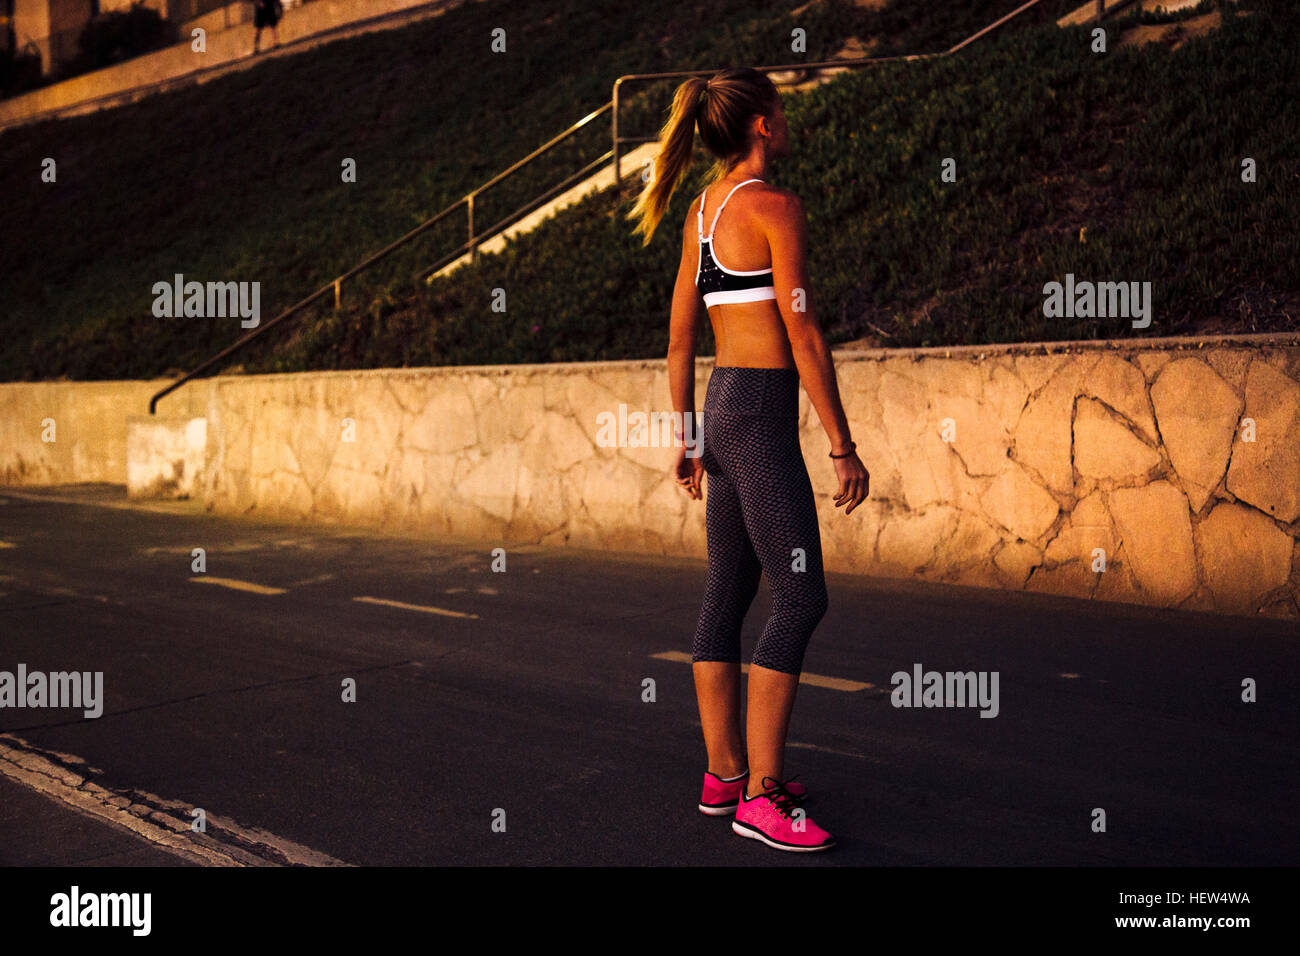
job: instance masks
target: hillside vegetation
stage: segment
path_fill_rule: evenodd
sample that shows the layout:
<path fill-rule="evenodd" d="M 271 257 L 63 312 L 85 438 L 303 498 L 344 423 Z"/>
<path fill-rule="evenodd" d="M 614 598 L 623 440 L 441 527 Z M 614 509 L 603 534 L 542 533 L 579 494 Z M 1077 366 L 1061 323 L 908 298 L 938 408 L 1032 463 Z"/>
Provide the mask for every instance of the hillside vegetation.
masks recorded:
<path fill-rule="evenodd" d="M 959 7 L 901 0 L 877 10 L 840 0 L 821 0 L 792 15 L 789 3 L 721 0 L 700 11 L 667 5 L 650 21 L 637 0 L 540 0 L 527 4 L 479 2 L 403 29 L 354 38 L 113 111 L 0 134 L 0 193 L 5 199 L 0 281 L 0 379 L 139 378 L 190 368 L 243 334 L 236 319 L 155 319 L 152 286 L 172 278 L 261 281 L 264 321 L 447 205 L 603 102 L 619 74 L 828 59 L 855 36 L 878 54 L 941 50 L 1020 4 L 980 0 Z M 1299 119 L 1294 93 L 1300 30 L 1285 0 L 1245 0 L 1224 6 L 1221 29 L 1179 46 L 1116 47 L 1123 23 L 1108 24 L 1111 52 L 1093 54 L 1089 29 L 1057 30 L 1053 19 L 1074 4 L 1053 3 L 945 60 L 851 70 L 804 96 L 785 96 L 794 155 L 774 167 L 773 181 L 804 196 L 810 223 L 811 274 L 819 316 L 834 342 L 929 345 L 1296 328 Z M 595 195 L 471 266 L 426 286 L 411 277 L 464 239 L 464 216 L 454 216 L 346 289 L 342 311 L 323 306 L 269 334 L 235 360 L 251 371 L 662 357 L 682 219 L 708 165 L 702 148 L 651 246 L 643 249 L 625 217 L 632 196 Z M 1092 280 L 1153 282 L 1154 318 L 1141 333 L 1122 320 L 1047 319 L 1041 287 L 1069 273 Z M 609 147 L 606 122 L 481 198 L 475 220 L 492 223 Z M 626 135 L 654 134 L 675 83 L 645 84 L 622 115 Z M 506 27 L 509 53 L 485 53 L 491 29 Z M 41 160 L 58 160 L 58 184 L 39 182 Z M 790 30 L 807 30 L 808 53 L 789 53 Z M 342 159 L 356 159 L 359 182 L 340 182 Z M 1257 162 L 1258 183 L 1240 181 L 1245 156 Z M 957 183 L 940 182 L 940 163 L 956 160 Z M 507 312 L 491 310 L 496 288 L 507 290 Z"/>

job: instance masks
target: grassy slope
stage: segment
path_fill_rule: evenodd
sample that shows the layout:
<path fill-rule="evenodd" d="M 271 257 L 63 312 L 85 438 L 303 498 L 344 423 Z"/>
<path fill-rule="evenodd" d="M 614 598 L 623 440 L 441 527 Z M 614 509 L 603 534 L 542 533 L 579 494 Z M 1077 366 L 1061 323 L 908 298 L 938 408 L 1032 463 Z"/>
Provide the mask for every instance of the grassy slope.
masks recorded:
<path fill-rule="evenodd" d="M 1295 26 L 1262 12 L 1172 53 L 1162 48 L 1113 51 L 1107 61 L 1087 51 L 1088 32 L 1046 29 L 1005 36 L 963 59 L 848 74 L 786 110 L 798 145 L 775 178 L 805 197 L 810 217 L 811 270 L 819 317 L 838 342 L 882 331 L 885 345 L 930 345 L 1295 328 L 1300 288 L 1296 273 L 1298 198 L 1293 182 L 1300 118 L 1288 79 L 1296 74 Z M 679 250 L 677 228 L 696 189 L 686 187 L 673 198 L 664 235 L 645 251 L 627 234 L 621 206 L 601 196 L 516 243 L 511 251 L 354 331 L 327 324 L 319 332 L 317 364 L 328 354 L 362 365 L 407 343 L 420 342 L 413 364 L 621 358 L 664 354 L 666 315 Z M 1042 285 L 1069 272 L 1081 279 L 1152 281 L 1155 301 L 1152 328 L 1138 333 L 1123 319 L 1045 319 Z M 485 307 L 496 286 L 510 290 L 510 311 L 503 316 Z M 1241 156 L 1256 158 L 1261 181 L 1244 185 L 1238 173 Z M 939 161 L 958 158 L 959 184 L 938 182 Z"/>
<path fill-rule="evenodd" d="M 430 23 L 339 43 L 132 107 L 0 135 L 0 186 L 7 218 L 0 276 L 0 378 L 139 377 L 194 364 L 238 336 L 237 322 L 153 319 L 151 283 L 172 276 L 262 280 L 264 317 L 293 301 L 477 184 L 604 99 L 618 73 L 795 59 L 781 45 L 794 24 L 809 29 L 810 60 L 830 56 L 848 35 L 887 37 L 879 53 L 939 49 L 1018 4 L 991 0 L 969 5 L 957 23 L 918 0 L 873 12 L 828 2 L 791 20 L 782 5 L 725 0 L 706 11 L 668 11 L 647 25 L 639 2 L 540 0 L 528 5 L 473 4 Z M 1172 319 L 1230 311 L 1244 289 L 1268 324 L 1267 296 L 1294 293 L 1295 189 L 1285 192 L 1279 164 L 1296 149 L 1296 107 L 1283 78 L 1295 75 L 1295 26 L 1266 13 L 1178 51 L 1114 52 L 1105 59 L 1081 51 L 1084 31 L 1039 30 L 998 37 L 949 62 L 856 72 L 787 105 L 797 152 L 775 178 L 806 197 L 816 258 L 811 267 L 820 315 L 839 341 L 883 327 L 894 344 L 1076 337 L 1115 333 L 1113 328 L 1049 326 L 1041 317 L 1041 283 L 1064 274 L 1156 281 L 1156 331 L 1173 332 Z M 662 354 L 681 218 L 704 165 L 702 156 L 650 248 L 642 250 L 610 196 L 595 197 L 451 280 L 413 291 L 409 274 L 463 238 L 460 220 L 412 248 L 351 293 L 341 316 L 323 312 L 251 351 L 249 368 L 282 369 L 620 358 Z M 607 146 L 606 127 L 595 130 L 558 165 L 539 166 L 490 196 L 478 222 L 493 220 Z M 653 133 L 665 102 L 663 89 L 627 110 L 625 129 Z M 514 55 L 484 57 L 477 38 L 506 25 Z M 1234 177 L 1239 154 L 1259 159 L 1262 183 L 1246 188 Z M 957 156 L 961 183 L 942 188 L 932 173 L 943 155 Z M 46 154 L 60 160 L 59 186 L 40 185 L 32 172 Z M 344 155 L 357 158 L 362 182 L 344 187 L 336 170 Z M 510 312 L 501 316 L 486 306 L 493 288 L 508 288 Z M 484 71 L 470 98 L 460 77 Z"/>

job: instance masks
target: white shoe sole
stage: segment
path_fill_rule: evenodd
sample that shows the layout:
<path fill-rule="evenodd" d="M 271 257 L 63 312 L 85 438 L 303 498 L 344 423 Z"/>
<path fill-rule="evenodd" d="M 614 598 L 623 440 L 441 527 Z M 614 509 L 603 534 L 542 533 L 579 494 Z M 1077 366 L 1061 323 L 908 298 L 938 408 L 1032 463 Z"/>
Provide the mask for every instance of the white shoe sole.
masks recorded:
<path fill-rule="evenodd" d="M 721 807 L 711 807 L 702 803 L 698 805 L 700 812 L 706 815 L 715 816 L 733 815 L 736 811 L 736 805 Z"/>
<path fill-rule="evenodd" d="M 816 852 L 830 849 L 835 846 L 834 842 L 817 846 L 805 847 L 791 846 L 774 841 L 756 830 L 749 828 L 734 819 L 731 826 L 734 832 L 743 837 L 757 840 L 775 849 L 790 852 Z"/>

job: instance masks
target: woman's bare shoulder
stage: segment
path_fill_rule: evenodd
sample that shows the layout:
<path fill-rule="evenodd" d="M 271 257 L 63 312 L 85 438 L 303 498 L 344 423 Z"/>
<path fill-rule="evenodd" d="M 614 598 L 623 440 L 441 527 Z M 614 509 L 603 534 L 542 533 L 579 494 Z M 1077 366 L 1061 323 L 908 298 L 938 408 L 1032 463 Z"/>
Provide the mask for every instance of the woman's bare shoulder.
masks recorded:
<path fill-rule="evenodd" d="M 702 197 L 697 195 L 688 208 L 687 212 L 683 220 L 682 229 L 683 241 L 693 240 L 696 235 L 699 216 L 699 210 L 701 203 Z"/>
<path fill-rule="evenodd" d="M 804 207 L 801 199 L 793 190 L 765 183 L 755 196 L 754 211 L 763 221 L 779 227 L 794 225 L 804 219 Z"/>

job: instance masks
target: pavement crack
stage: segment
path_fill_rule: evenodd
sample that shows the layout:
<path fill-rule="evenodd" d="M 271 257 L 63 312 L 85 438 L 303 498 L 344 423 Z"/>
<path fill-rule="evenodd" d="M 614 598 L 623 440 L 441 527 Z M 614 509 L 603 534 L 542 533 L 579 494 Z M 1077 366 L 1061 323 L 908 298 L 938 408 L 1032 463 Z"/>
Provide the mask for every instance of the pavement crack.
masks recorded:
<path fill-rule="evenodd" d="M 332 677 L 348 677 L 417 664 L 411 659 L 359 668 L 355 667 L 230 688 L 223 688 L 118 710 L 106 710 L 96 721 L 102 721 L 106 718 L 140 713 L 185 703 L 226 695 L 286 686 Z M 65 721 L 34 724 L 0 730 L 3 734 L 83 725 L 87 722 L 84 716 Z"/>

